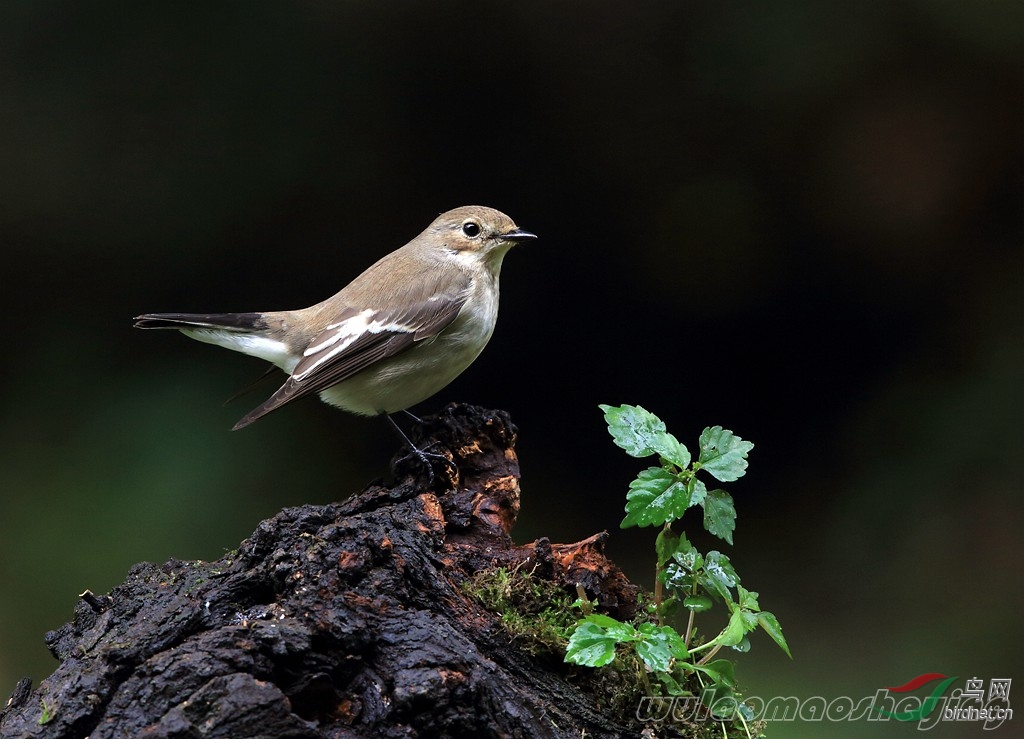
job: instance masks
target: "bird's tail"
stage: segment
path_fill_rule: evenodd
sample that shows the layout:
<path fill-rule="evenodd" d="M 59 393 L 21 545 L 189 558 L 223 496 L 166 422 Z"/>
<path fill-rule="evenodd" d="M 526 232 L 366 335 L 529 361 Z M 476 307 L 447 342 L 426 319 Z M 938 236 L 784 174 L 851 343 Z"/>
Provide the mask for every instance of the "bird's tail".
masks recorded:
<path fill-rule="evenodd" d="M 134 327 L 145 329 L 173 329 L 204 328 L 246 332 L 264 329 L 267 325 L 262 314 L 256 312 L 244 313 L 199 314 L 179 313 L 153 313 L 140 315 L 134 318 Z"/>
<path fill-rule="evenodd" d="M 193 339 L 219 346 L 268 361 L 289 373 L 293 369 L 299 358 L 288 344 L 282 341 L 270 324 L 274 321 L 273 314 L 251 313 L 208 314 L 162 313 L 143 314 L 134 318 L 135 327 L 145 329 L 176 329 Z"/>

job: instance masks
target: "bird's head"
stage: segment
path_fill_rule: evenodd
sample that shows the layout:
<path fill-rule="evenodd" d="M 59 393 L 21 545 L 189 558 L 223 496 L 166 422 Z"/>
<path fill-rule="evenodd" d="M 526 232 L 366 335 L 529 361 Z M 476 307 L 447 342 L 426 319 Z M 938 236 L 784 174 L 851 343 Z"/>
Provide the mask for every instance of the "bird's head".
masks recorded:
<path fill-rule="evenodd" d="M 482 206 L 465 206 L 442 213 L 427 229 L 424 233 L 448 251 L 472 255 L 497 266 L 506 252 L 515 244 L 536 239 L 534 234 L 520 229 L 510 217 L 494 209 Z"/>

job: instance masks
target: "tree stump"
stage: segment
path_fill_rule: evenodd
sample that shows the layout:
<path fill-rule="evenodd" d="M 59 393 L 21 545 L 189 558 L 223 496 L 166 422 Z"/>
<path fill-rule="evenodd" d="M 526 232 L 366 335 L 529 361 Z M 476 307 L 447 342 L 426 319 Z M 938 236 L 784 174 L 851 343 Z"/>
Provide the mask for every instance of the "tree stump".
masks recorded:
<path fill-rule="evenodd" d="M 483 569 L 524 566 L 575 596 L 578 584 L 610 614 L 628 619 L 636 608 L 636 589 L 602 553 L 603 534 L 572 545 L 553 545 L 545 539 L 517 547 L 509 536 L 521 504 L 515 428 L 505 412 L 453 404 L 418 427 L 418 441 L 455 463 L 448 469 L 427 470 L 414 457 L 392 463 L 399 481 L 390 487 L 374 483 L 342 503 L 290 508 L 265 521 L 236 550 L 217 561 L 136 565 L 106 597 L 84 592 L 71 622 L 45 637 L 60 666 L 34 690 L 23 680 L 0 715 L 0 736 L 72 738 L 299 737 L 616 737 L 639 734 L 639 728 L 606 713 L 607 698 L 557 659 L 535 659 L 510 638 L 497 617 L 464 592 L 461 584 Z"/>

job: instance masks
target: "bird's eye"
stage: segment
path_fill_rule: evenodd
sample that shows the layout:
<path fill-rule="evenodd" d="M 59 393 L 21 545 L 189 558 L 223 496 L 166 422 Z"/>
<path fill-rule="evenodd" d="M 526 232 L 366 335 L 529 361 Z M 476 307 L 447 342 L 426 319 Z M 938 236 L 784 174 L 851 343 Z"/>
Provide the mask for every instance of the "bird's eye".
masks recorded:
<path fill-rule="evenodd" d="M 481 230 L 479 225 L 474 222 L 470 221 L 463 224 L 462 229 L 463 233 L 468 237 L 472 238 L 478 236 Z"/>

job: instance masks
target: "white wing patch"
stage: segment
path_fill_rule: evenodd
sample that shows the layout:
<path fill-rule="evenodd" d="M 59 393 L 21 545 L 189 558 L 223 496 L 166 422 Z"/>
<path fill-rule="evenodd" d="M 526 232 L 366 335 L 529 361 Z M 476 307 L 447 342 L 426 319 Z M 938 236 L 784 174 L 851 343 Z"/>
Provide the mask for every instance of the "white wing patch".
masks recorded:
<path fill-rule="evenodd" d="M 301 372 L 292 376 L 294 380 L 301 381 L 319 368 L 344 352 L 361 337 L 367 334 L 378 334 L 383 332 L 402 333 L 412 333 L 416 328 L 382 320 L 379 313 L 371 309 L 366 309 L 343 321 L 328 325 L 323 333 L 328 335 L 320 341 L 307 347 L 302 357 L 309 357 L 320 354 L 312 363 Z"/>
<path fill-rule="evenodd" d="M 369 329 L 369 318 L 373 315 L 374 311 L 370 309 L 366 309 L 346 320 L 328 325 L 323 332 L 332 332 L 328 337 L 319 343 L 311 345 L 302 353 L 307 357 L 319 352 L 340 341 L 346 346 Z"/>

